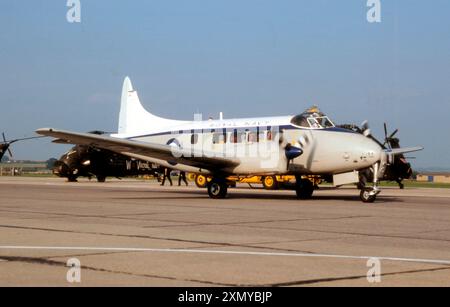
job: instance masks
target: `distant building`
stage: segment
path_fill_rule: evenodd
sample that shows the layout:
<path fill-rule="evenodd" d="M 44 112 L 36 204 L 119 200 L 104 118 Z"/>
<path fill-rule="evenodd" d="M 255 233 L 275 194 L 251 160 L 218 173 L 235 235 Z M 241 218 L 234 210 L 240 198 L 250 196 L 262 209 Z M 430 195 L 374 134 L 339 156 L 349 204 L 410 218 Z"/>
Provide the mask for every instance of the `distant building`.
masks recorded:
<path fill-rule="evenodd" d="M 422 173 L 417 174 L 417 181 L 422 182 L 444 183 L 450 183 L 450 172 L 426 172 Z"/>
<path fill-rule="evenodd" d="M 27 161 L 25 162 L 20 162 L 0 163 L 0 176 L 19 176 L 23 174 L 51 174 L 51 170 L 48 169 L 46 162 L 39 162 Z"/>

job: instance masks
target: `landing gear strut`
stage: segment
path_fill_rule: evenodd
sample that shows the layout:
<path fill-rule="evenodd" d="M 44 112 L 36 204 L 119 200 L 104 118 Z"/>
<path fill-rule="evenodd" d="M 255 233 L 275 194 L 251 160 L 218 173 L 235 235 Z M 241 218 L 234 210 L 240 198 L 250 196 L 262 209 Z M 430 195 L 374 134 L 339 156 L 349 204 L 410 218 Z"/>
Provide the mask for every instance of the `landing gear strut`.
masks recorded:
<path fill-rule="evenodd" d="M 219 178 L 213 178 L 207 185 L 208 193 L 211 199 L 223 199 L 226 197 L 227 193 L 228 185 L 225 179 Z"/>
<path fill-rule="evenodd" d="M 396 180 L 397 184 L 398 184 L 400 189 L 404 189 L 404 184 L 402 183 L 402 179 L 400 178 Z"/>
<path fill-rule="evenodd" d="M 301 176 L 296 176 L 296 193 L 298 198 L 303 200 L 310 199 L 312 196 L 314 190 L 314 186 L 312 182 L 308 179 L 302 179 Z"/>
<path fill-rule="evenodd" d="M 381 191 L 379 187 L 379 178 L 380 174 L 385 171 L 381 169 L 380 168 L 381 164 L 382 163 L 378 162 L 373 165 L 373 187 L 371 188 L 367 188 L 363 186 L 360 193 L 360 198 L 362 202 L 367 203 L 373 203 L 376 199 L 377 196 Z"/>

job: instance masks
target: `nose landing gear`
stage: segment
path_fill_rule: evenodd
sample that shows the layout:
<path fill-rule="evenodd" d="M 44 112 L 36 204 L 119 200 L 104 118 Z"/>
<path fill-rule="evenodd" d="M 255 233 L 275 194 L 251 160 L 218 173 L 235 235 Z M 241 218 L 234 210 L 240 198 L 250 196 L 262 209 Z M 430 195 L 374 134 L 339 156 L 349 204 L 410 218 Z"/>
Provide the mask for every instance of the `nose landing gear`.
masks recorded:
<path fill-rule="evenodd" d="M 373 186 L 374 187 L 370 188 L 365 187 L 365 182 L 360 182 L 361 187 L 360 198 L 362 202 L 367 203 L 373 203 L 376 199 L 377 195 L 382 191 L 379 187 L 379 178 L 383 175 L 384 171 L 385 165 L 379 162 L 378 162 L 373 165 Z"/>
<path fill-rule="evenodd" d="M 380 190 L 376 191 L 374 189 L 370 188 L 365 188 L 361 190 L 360 194 L 360 198 L 362 202 L 367 203 L 373 203 L 376 199 L 377 195 L 379 194 Z"/>

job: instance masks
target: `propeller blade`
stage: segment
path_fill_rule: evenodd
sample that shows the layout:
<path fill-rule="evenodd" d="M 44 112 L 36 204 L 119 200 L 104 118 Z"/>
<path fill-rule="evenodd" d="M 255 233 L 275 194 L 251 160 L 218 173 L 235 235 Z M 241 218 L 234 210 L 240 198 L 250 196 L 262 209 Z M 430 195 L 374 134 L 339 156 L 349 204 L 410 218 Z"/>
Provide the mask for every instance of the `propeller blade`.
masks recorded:
<path fill-rule="evenodd" d="M 6 138 L 4 132 L 2 132 L 3 141 L 6 143 L 7 143 Z"/>
<path fill-rule="evenodd" d="M 390 139 L 392 138 L 398 133 L 399 129 L 397 129 L 387 138 Z"/>
<path fill-rule="evenodd" d="M 384 137 L 383 147 L 387 147 L 385 146 L 388 145 L 388 148 L 391 149 L 391 145 L 389 141 L 388 134 L 387 125 L 388 124 L 384 123 L 384 133 L 385 139 Z"/>
<path fill-rule="evenodd" d="M 9 147 L 9 145 L 7 150 L 10 157 L 11 159 L 13 157 L 12 153 Z"/>
<path fill-rule="evenodd" d="M 366 120 L 362 122 L 361 127 L 361 128 L 363 131 L 369 128 L 368 120 Z"/>
<path fill-rule="evenodd" d="M 307 135 L 304 135 L 300 136 L 300 137 L 298 141 L 302 148 L 306 147 L 309 143 L 310 141 Z"/>
<path fill-rule="evenodd" d="M 361 125 L 361 129 L 363 133 L 364 136 L 369 137 L 371 134 L 371 132 L 368 121 L 366 119 Z"/>
<path fill-rule="evenodd" d="M 389 148 L 392 149 L 392 146 L 391 141 L 393 137 L 397 134 L 399 130 L 397 128 L 389 137 L 388 134 L 387 125 L 388 124 L 384 123 L 384 127 L 385 139 L 383 145 L 383 146 L 388 145 Z"/>

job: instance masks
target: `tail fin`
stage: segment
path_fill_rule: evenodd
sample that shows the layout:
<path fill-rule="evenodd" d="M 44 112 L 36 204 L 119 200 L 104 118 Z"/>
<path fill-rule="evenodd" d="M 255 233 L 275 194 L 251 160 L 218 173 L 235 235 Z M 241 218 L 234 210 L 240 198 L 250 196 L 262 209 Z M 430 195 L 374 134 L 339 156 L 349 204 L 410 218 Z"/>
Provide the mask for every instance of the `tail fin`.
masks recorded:
<path fill-rule="evenodd" d="M 185 122 L 161 118 L 150 113 L 142 106 L 137 93 L 133 88 L 130 78 L 126 77 L 123 84 L 121 100 L 121 106 L 119 116 L 118 134 L 134 134 L 147 133 L 161 130 L 166 128 L 184 123 Z"/>

